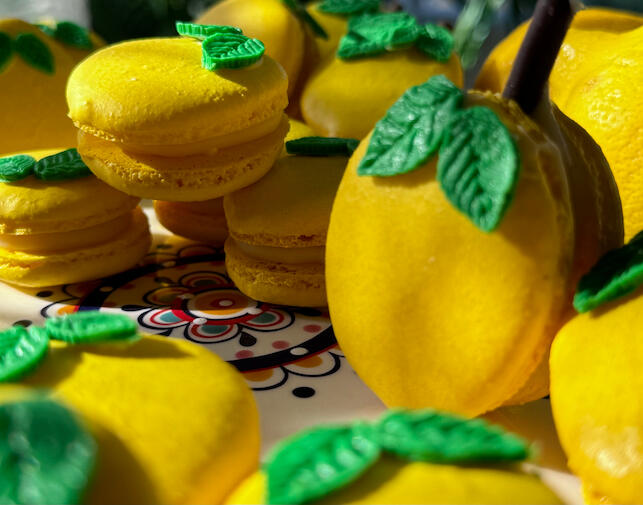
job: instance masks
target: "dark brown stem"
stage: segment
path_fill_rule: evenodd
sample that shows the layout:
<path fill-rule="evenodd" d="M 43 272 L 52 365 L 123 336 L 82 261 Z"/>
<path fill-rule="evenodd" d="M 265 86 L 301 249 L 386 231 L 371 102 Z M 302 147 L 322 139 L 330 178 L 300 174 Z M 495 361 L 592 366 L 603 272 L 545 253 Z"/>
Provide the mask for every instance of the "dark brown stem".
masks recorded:
<path fill-rule="evenodd" d="M 535 109 L 541 97 L 568 28 L 571 23 L 574 12 L 569 0 L 539 0 L 536 6 L 533 18 L 513 65 L 511 73 L 503 92 L 503 96 L 517 102 L 526 114 L 531 114 Z"/>

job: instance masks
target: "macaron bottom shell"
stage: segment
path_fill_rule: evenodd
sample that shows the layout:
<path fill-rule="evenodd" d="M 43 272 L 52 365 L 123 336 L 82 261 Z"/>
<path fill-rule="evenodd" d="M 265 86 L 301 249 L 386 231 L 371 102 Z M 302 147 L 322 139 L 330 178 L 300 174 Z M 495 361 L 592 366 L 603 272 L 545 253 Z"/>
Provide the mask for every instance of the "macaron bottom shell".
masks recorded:
<path fill-rule="evenodd" d="M 223 209 L 223 198 L 219 198 L 202 202 L 176 202 L 154 201 L 154 209 L 159 222 L 174 234 L 196 241 L 217 246 L 222 246 L 228 235 L 228 230 Z"/>
<path fill-rule="evenodd" d="M 114 240 L 84 248 L 48 253 L 30 253 L 0 248 L 0 281 L 27 287 L 40 287 L 87 281 L 115 274 L 124 271 L 133 266 L 148 252 L 151 240 L 147 219 L 140 207 L 132 211 L 132 220 L 126 230 Z"/>
<path fill-rule="evenodd" d="M 309 307 L 322 307 L 327 305 L 324 272 L 324 265 L 320 263 L 308 263 L 296 264 L 265 261 L 251 257 L 244 253 L 233 239 L 229 238 L 225 243 L 226 267 L 228 274 L 240 291 L 254 299 L 276 304 Z"/>

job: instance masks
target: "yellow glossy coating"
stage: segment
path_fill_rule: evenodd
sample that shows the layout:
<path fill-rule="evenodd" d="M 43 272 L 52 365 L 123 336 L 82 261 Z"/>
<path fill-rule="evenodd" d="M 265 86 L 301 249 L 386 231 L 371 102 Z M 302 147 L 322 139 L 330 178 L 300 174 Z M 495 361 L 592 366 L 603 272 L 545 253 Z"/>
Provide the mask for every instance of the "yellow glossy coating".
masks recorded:
<path fill-rule="evenodd" d="M 564 113 L 582 126 L 601 147 L 613 171 L 623 203 L 626 240 L 643 228 L 643 174 L 640 169 L 643 159 L 643 95 L 639 92 L 643 81 L 643 16 L 605 9 L 591 8 L 577 13 L 567 34 L 550 77 L 550 90 L 552 99 Z M 514 59 L 528 26 L 524 23 L 496 47 L 485 63 L 476 84 L 477 88 L 500 91 L 507 79 Z"/>
<path fill-rule="evenodd" d="M 434 75 L 444 74 L 458 86 L 462 86 L 462 70 L 457 55 L 453 54 L 447 63 L 440 63 L 411 48 L 406 50 L 395 51 L 367 58 L 351 60 L 343 60 L 336 57 L 323 62 L 311 77 L 304 89 L 301 100 L 301 109 L 304 120 L 320 135 L 363 139 L 393 104 L 409 87 L 421 84 Z"/>
<path fill-rule="evenodd" d="M 259 430 L 257 410 L 251 393 L 240 374 L 210 351 L 186 341 L 156 337 L 145 337 L 135 344 L 107 344 L 88 346 L 69 346 L 60 342 L 52 342 L 49 354 L 40 366 L 17 385 L 0 385 L 0 401 L 9 401 L 37 388 L 75 409 L 89 425 L 98 442 L 97 468 L 85 501 L 89 505 L 124 503 L 166 504 L 193 503 L 221 503 L 226 495 L 244 478 L 257 468 L 259 449 Z"/>
<path fill-rule="evenodd" d="M 358 176 L 356 170 L 370 140 L 365 138 L 349 163 L 333 206 L 327 244 L 326 275 L 330 314 L 339 344 L 359 376 L 389 406 L 432 407 L 474 416 L 507 403 L 518 403 L 542 397 L 547 391 L 547 373 L 541 373 L 552 340 L 570 309 L 571 293 L 585 265 L 622 242 L 619 201 L 609 183 L 609 169 L 592 140 L 578 141 L 586 133 L 569 127 L 555 111 L 547 130 L 561 126 L 556 142 L 544 134 L 542 128 L 524 115 L 517 105 L 490 94 L 468 94 L 464 106 L 483 105 L 493 109 L 516 139 L 521 159 L 521 170 L 513 201 L 496 232 L 483 233 L 449 203 L 436 180 L 437 155 L 411 173 L 388 178 Z M 613 220 L 595 219 L 581 226 L 578 216 L 587 214 L 613 216 Z M 594 161 L 584 165 L 571 161 L 579 157 Z"/>
<path fill-rule="evenodd" d="M 312 17 L 323 27 L 327 34 L 328 38 L 315 37 L 315 41 L 319 52 L 320 59 L 323 61 L 334 55 L 339 45 L 340 40 L 347 33 L 348 20 L 348 16 L 333 14 L 324 12 L 319 9 L 320 2 L 315 2 L 307 5 L 307 10 Z"/>
<path fill-rule="evenodd" d="M 640 363 L 643 358 L 643 334 L 640 323 L 640 315 L 643 308 L 643 293 L 640 287 L 634 294 L 608 303 L 588 313 L 578 315 L 564 326 L 555 338 L 551 354 L 551 402 L 558 435 L 572 471 L 580 477 L 587 493 L 594 503 L 634 504 L 643 502 L 643 402 L 642 398 L 643 380 L 640 371 Z"/>
<path fill-rule="evenodd" d="M 420 462 L 406 462 L 384 455 L 377 464 L 356 481 L 345 488 L 336 491 L 323 498 L 312 501 L 310 505 L 369 504 L 383 503 L 392 504 L 461 504 L 465 503 L 488 504 L 557 504 L 562 503 L 557 496 L 542 483 L 536 476 L 524 474 L 511 467 L 460 467 L 448 465 L 437 465 Z M 242 484 L 226 501 L 227 505 L 266 503 L 266 477 L 264 473 L 258 472 L 246 479 Z"/>

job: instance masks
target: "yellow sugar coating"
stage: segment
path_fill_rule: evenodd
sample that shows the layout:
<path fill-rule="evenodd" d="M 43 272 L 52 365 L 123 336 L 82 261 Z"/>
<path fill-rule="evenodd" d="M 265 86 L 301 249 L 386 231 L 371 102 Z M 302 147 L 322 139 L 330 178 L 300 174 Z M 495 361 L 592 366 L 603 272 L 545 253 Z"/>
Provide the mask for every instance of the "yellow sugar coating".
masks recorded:
<path fill-rule="evenodd" d="M 304 120 L 320 135 L 355 138 L 363 139 L 392 105 L 409 87 L 421 84 L 434 75 L 443 74 L 460 87 L 463 81 L 462 72 L 458 57 L 454 53 L 448 63 L 440 63 L 428 57 L 415 49 L 406 50 L 394 51 L 373 57 L 350 60 L 343 60 L 335 57 L 324 62 L 311 77 L 303 92 L 301 100 L 301 109 Z"/>
<path fill-rule="evenodd" d="M 642 196 L 643 176 L 639 168 L 643 162 L 643 144 L 641 140 L 643 97 L 639 91 L 643 78 L 643 16 L 606 9 L 590 8 L 577 13 L 567 34 L 549 80 L 551 97 L 561 110 L 585 129 L 601 147 L 611 167 L 622 198 L 626 240 L 643 228 L 643 200 Z M 519 27 L 496 47 L 484 64 L 476 84 L 478 88 L 500 92 L 508 77 L 516 54 L 528 27 L 526 23 Z"/>
<path fill-rule="evenodd" d="M 480 467 L 460 467 L 449 465 L 437 465 L 420 462 L 406 462 L 384 455 L 377 464 L 353 483 L 320 499 L 309 502 L 313 505 L 390 503 L 388 504 L 461 504 L 466 503 L 489 504 L 561 504 L 560 499 L 535 476 L 521 473 L 514 468 L 498 466 Z M 226 501 L 227 505 L 266 503 L 266 475 L 262 472 L 257 472 L 242 483 Z"/>
<path fill-rule="evenodd" d="M 307 5 L 307 11 L 323 28 L 327 32 L 328 38 L 315 37 L 315 39 L 321 60 L 323 61 L 330 57 L 333 57 L 339 45 L 340 40 L 347 33 L 348 20 L 348 16 L 338 15 L 324 12 L 319 9 L 320 2 L 315 2 Z"/>
<path fill-rule="evenodd" d="M 240 374 L 208 350 L 184 341 L 157 337 L 145 337 L 135 344 L 107 344 L 88 346 L 72 346 L 52 341 L 50 353 L 42 364 L 22 381 L 22 386 L 0 385 L 0 400 L 13 400 L 28 387 L 49 390 L 51 395 L 76 410 L 89 425 L 98 442 L 97 470 L 86 498 L 87 504 L 140 503 L 221 503 L 227 494 L 258 466 L 259 442 L 258 414 L 252 395 Z"/>
<path fill-rule="evenodd" d="M 287 79 L 283 70 L 272 58 L 265 56 L 253 65 L 237 69 L 206 70 L 201 64 L 202 53 L 200 41 L 189 38 L 165 38 L 129 41 L 111 46 L 94 53 L 75 68 L 69 79 L 67 90 L 70 117 L 79 128 L 88 133 L 108 140 L 146 145 L 185 144 L 241 131 L 273 118 L 282 112 L 287 104 Z"/>
<path fill-rule="evenodd" d="M 492 108 L 511 132 L 520 151 L 521 170 L 513 201 L 496 232 L 483 233 L 447 200 L 436 179 L 437 155 L 412 172 L 394 177 L 359 177 L 356 170 L 371 137 L 364 140 L 349 163 L 334 203 L 327 242 L 326 277 L 330 313 L 339 344 L 357 373 L 388 406 L 432 407 L 474 416 L 507 403 L 523 402 L 544 396 L 548 389 L 545 361 L 551 342 L 570 309 L 571 294 L 583 266 L 622 242 L 618 199 L 607 184 L 599 187 L 597 180 L 609 181 L 609 171 L 603 160 L 586 171 L 598 173 L 583 179 L 584 165 L 569 167 L 564 161 L 601 156 L 594 143 L 585 140 L 585 151 L 565 156 L 563 152 L 583 149 L 575 136 L 584 134 L 557 119 L 562 126 L 555 143 L 513 103 L 489 94 L 468 94 L 464 106 L 481 105 Z M 603 213 L 615 219 L 580 225 L 579 216 Z"/>
<path fill-rule="evenodd" d="M 590 312 L 578 315 L 566 324 L 555 338 L 550 358 L 551 376 L 551 403 L 558 436 L 568 458 L 569 468 L 583 480 L 587 498 L 592 503 L 641 503 L 643 499 L 643 410 L 640 398 L 643 382 L 640 372 L 640 363 L 643 358 L 643 341 L 640 328 L 640 316 L 643 305 L 641 288 L 627 297 L 612 301 Z"/>

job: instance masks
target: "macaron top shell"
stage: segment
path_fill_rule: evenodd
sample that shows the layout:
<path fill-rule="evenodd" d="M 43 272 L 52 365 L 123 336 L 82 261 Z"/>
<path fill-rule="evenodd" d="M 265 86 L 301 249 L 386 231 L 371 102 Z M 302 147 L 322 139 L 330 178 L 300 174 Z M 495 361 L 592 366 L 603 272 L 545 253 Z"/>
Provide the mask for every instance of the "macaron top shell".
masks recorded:
<path fill-rule="evenodd" d="M 180 144 L 195 142 L 257 126 L 281 113 L 287 104 L 287 77 L 280 65 L 266 55 L 252 66 L 235 69 L 207 70 L 201 66 L 202 51 L 200 41 L 188 38 L 164 38 L 130 41 L 108 47 L 95 53 L 78 65 L 71 75 L 67 86 L 67 97 L 70 117 L 79 128 L 88 133 L 108 140 L 147 145 Z"/>
<path fill-rule="evenodd" d="M 90 176 L 62 181 L 43 181 L 32 176 L 13 183 L 0 183 L 0 233 L 11 234 L 25 234 L 70 231 L 85 228 L 111 220 L 135 208 L 140 199 L 125 194 L 111 187 L 94 176 Z M 37 159 L 59 152 L 60 149 L 48 151 L 40 151 L 28 153 Z"/>
<path fill-rule="evenodd" d="M 224 206 L 231 237 L 249 244 L 282 247 L 305 247 L 325 245 L 327 231 L 333 200 L 349 158 L 342 156 L 330 157 L 287 156 L 279 159 L 269 173 L 256 183 L 224 197 Z"/>

